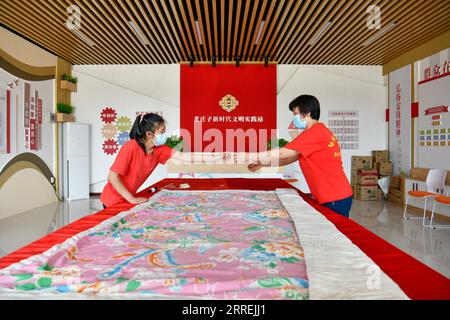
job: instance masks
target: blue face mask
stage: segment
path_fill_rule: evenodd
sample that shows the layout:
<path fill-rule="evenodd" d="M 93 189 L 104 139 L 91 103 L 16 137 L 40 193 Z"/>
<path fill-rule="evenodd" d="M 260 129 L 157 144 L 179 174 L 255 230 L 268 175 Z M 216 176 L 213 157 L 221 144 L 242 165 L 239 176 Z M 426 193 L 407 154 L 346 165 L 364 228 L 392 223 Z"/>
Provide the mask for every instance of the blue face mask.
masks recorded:
<path fill-rule="evenodd" d="M 306 129 L 307 122 L 306 119 L 302 119 L 301 120 L 300 115 L 295 115 L 293 119 L 293 123 L 296 128 L 299 129 Z"/>
<path fill-rule="evenodd" d="M 168 136 L 167 138 L 167 133 L 162 133 L 164 134 L 156 134 L 155 137 L 155 146 L 161 146 L 165 144 L 167 140 Z"/>

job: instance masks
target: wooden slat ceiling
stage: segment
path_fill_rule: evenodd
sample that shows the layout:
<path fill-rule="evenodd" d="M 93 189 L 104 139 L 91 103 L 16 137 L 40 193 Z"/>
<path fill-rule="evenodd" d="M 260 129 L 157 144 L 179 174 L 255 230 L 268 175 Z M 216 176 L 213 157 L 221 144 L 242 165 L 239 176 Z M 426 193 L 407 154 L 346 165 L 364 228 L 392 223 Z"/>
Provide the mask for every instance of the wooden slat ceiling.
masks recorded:
<path fill-rule="evenodd" d="M 234 61 L 237 56 L 242 61 L 264 61 L 265 57 L 280 64 L 338 64 L 383 65 L 394 58 L 450 29 L 450 0 L 293 0 L 279 1 L 257 0 L 133 0 L 0 0 L 0 24 L 74 64 L 166 64 L 192 60 L 199 61 Z M 366 28 L 367 9 L 371 4 L 381 7 L 382 29 L 395 22 L 395 27 L 369 46 L 361 45 L 379 30 Z M 77 34 L 67 28 L 65 24 L 69 16 L 67 9 L 71 5 L 77 5 L 81 10 L 81 28 Z M 308 44 L 330 20 L 332 24 L 313 45 Z M 133 21 L 145 37 L 146 44 L 136 33 L 128 21 Z"/>

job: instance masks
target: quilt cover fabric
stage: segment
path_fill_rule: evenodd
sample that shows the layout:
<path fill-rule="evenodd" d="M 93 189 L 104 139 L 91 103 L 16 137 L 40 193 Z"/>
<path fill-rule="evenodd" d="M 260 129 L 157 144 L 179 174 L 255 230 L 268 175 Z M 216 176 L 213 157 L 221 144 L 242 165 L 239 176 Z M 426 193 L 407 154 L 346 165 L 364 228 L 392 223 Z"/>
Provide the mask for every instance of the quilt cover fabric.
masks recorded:
<path fill-rule="evenodd" d="M 245 190 L 221 191 L 174 191 L 162 190 L 147 202 L 114 217 L 91 229 L 77 235 L 41 254 L 12 265 L 0 272 L 0 296 L 4 294 L 50 295 L 67 294 L 91 297 L 154 297 L 224 299 L 308 299 L 308 281 L 303 249 L 299 241 L 293 222 L 274 191 L 249 191 Z"/>

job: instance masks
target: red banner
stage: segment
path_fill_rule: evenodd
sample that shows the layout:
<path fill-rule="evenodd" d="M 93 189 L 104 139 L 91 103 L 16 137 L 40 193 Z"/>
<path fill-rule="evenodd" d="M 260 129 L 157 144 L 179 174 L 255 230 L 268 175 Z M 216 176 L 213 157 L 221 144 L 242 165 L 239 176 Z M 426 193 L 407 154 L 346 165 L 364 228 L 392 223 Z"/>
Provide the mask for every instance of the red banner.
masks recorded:
<path fill-rule="evenodd" d="M 37 150 L 36 147 L 36 119 L 32 118 L 30 118 L 30 150 Z"/>
<path fill-rule="evenodd" d="M 30 111 L 29 121 L 30 135 L 30 150 L 37 150 L 36 145 L 36 117 L 37 91 L 35 91 L 34 95 L 31 96 Z"/>
<path fill-rule="evenodd" d="M 42 103 L 42 99 L 38 99 L 37 102 L 37 112 L 36 135 L 36 150 L 40 150 L 42 147 L 42 128 L 43 116 Z"/>
<path fill-rule="evenodd" d="M 31 88 L 30 84 L 26 83 L 25 82 L 24 89 L 24 126 L 25 128 L 24 133 L 25 143 L 25 147 L 28 151 L 30 148 L 30 104 L 31 92 Z"/>
<path fill-rule="evenodd" d="M 448 112 L 448 106 L 438 106 L 436 107 L 432 107 L 425 110 L 425 115 L 431 115 L 435 114 L 444 113 Z"/>
<path fill-rule="evenodd" d="M 257 64 L 243 64 L 237 67 L 233 64 L 220 64 L 215 67 L 208 65 L 196 65 L 192 68 L 188 65 L 181 65 L 180 127 L 184 142 L 185 151 L 205 152 L 266 150 L 268 141 L 276 135 L 275 130 L 277 126 L 276 119 L 276 65 L 265 66 Z"/>
<path fill-rule="evenodd" d="M 417 102 L 411 104 L 411 118 L 418 118 L 419 116 L 419 103 Z"/>
<path fill-rule="evenodd" d="M 29 128 L 30 107 L 30 100 L 31 94 L 30 90 L 31 90 L 30 84 L 26 83 L 25 82 L 24 89 L 24 128 Z"/>
<path fill-rule="evenodd" d="M 42 99 L 38 99 L 38 124 L 41 125 L 42 125 L 43 121 L 43 112 Z"/>

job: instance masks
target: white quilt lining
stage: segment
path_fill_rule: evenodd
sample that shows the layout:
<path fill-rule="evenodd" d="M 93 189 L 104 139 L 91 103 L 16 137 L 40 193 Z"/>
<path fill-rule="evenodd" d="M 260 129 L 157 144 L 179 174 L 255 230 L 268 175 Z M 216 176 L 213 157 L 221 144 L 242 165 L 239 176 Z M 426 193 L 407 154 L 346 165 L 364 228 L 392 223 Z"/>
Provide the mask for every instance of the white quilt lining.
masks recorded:
<path fill-rule="evenodd" d="M 276 192 L 281 202 L 294 221 L 300 243 L 304 250 L 309 286 L 310 299 L 320 300 L 327 299 L 342 299 L 346 300 L 355 299 L 409 299 L 394 281 L 390 278 L 360 249 L 335 227 L 336 226 L 301 198 L 294 189 L 277 189 Z"/>

